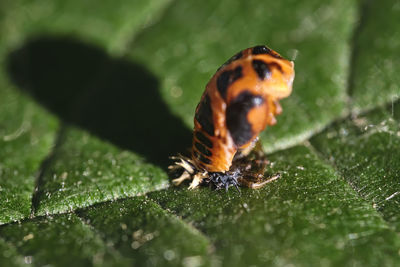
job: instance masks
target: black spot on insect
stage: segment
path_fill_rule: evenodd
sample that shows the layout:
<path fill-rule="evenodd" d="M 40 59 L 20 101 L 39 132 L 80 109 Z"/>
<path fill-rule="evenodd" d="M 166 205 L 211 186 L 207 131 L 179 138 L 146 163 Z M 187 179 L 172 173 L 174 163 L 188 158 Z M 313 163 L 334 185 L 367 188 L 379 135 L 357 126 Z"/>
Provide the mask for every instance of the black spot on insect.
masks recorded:
<path fill-rule="evenodd" d="M 262 46 L 257 46 L 253 47 L 252 52 L 253 55 L 266 54 L 268 54 L 276 58 L 281 59 L 283 58 L 278 54 L 266 46 L 260 45 Z"/>
<path fill-rule="evenodd" d="M 198 163 L 198 166 L 202 169 L 206 169 L 205 165 L 201 163 Z"/>
<path fill-rule="evenodd" d="M 242 51 L 239 52 L 230 58 L 227 62 L 228 64 L 236 60 L 241 58 L 243 55 Z"/>
<path fill-rule="evenodd" d="M 252 62 L 252 66 L 253 68 L 256 72 L 258 76 L 261 80 L 267 79 L 271 76 L 271 72 L 269 67 L 268 64 L 261 60 L 253 60 Z"/>
<path fill-rule="evenodd" d="M 205 95 L 203 99 L 199 104 L 198 110 L 197 111 L 195 115 L 195 119 L 199 122 L 202 127 L 203 130 L 211 136 L 215 135 L 214 134 L 213 113 L 211 107 L 211 101 L 209 96 Z"/>
<path fill-rule="evenodd" d="M 282 73 L 283 73 L 283 70 L 281 65 L 275 62 L 272 62 L 268 64 L 270 68 L 271 68 L 271 67 L 276 69 Z"/>
<path fill-rule="evenodd" d="M 209 156 L 209 158 L 212 154 L 211 151 L 208 150 L 203 144 L 196 142 L 195 141 L 194 145 L 198 151 L 204 155 Z"/>
<path fill-rule="evenodd" d="M 239 59 L 242 58 L 243 54 L 241 50 L 240 52 L 239 52 L 233 56 L 223 64 L 223 65 L 219 67 L 217 71 L 226 66 L 227 65 L 231 64 L 230 63 Z"/>
<path fill-rule="evenodd" d="M 211 164 L 211 160 L 210 160 L 202 155 L 203 154 L 200 154 L 196 151 L 193 152 L 193 153 L 195 157 L 196 158 L 201 162 L 205 164 Z"/>
<path fill-rule="evenodd" d="M 194 133 L 196 138 L 203 144 L 209 148 L 212 148 L 213 146 L 213 144 L 210 139 L 209 139 L 202 133 L 198 131 L 194 131 L 196 132 Z"/>
<path fill-rule="evenodd" d="M 261 105 L 264 101 L 262 97 L 258 95 L 254 95 L 249 91 L 246 90 L 240 94 L 231 102 L 227 108 L 226 113 L 226 119 L 227 127 L 232 137 L 235 144 L 239 147 L 249 142 L 254 134 L 252 130 L 252 127 L 247 118 L 248 112 L 254 107 Z"/>
<path fill-rule="evenodd" d="M 242 68 L 243 67 L 239 66 L 234 69 L 225 71 L 220 74 L 217 79 L 217 88 L 222 98 L 226 100 L 226 96 L 227 90 L 230 85 L 241 77 L 242 77 Z"/>
<path fill-rule="evenodd" d="M 265 46 L 255 46 L 254 48 L 253 46 L 252 53 L 253 55 L 264 54 L 270 54 L 271 51 L 272 50 Z"/>
<path fill-rule="evenodd" d="M 201 154 L 199 160 L 204 163 L 207 164 L 211 164 L 211 160 L 210 160 L 207 158 L 206 158 L 202 155 Z"/>

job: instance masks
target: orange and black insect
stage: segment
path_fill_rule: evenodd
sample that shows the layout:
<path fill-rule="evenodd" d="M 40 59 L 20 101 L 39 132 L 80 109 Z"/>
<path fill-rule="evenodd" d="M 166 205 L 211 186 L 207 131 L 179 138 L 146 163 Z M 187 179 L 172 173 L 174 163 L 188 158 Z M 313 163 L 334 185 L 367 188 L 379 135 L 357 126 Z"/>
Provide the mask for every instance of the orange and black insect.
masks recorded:
<path fill-rule="evenodd" d="M 241 185 L 250 185 L 240 178 L 242 171 L 237 167 L 233 170 L 232 165 L 236 160 L 247 155 L 254 147 L 258 139 L 258 135 L 268 125 L 272 125 L 276 123 L 275 115 L 280 114 L 282 110 L 278 101 L 290 95 L 294 78 L 294 63 L 281 57 L 278 53 L 265 46 L 257 46 L 243 50 L 235 55 L 219 68 L 209 82 L 196 109 L 194 121 L 193 143 L 190 157 L 174 157 L 178 160 L 171 169 L 184 168 L 181 176 L 173 181 L 176 185 L 187 179 L 193 179 L 190 188 L 194 188 L 204 182 L 213 182 L 218 188 Z M 250 187 L 257 187 L 252 182 Z"/>

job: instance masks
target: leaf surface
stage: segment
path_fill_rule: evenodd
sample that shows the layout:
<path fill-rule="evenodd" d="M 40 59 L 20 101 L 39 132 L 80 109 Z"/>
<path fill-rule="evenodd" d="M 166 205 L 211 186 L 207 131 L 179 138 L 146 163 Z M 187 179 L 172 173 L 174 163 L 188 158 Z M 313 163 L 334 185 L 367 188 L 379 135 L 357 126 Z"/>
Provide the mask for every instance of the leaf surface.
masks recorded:
<path fill-rule="evenodd" d="M 399 212 L 400 112 L 398 77 L 400 38 L 398 25 L 400 6 L 397 1 L 301 1 L 192 1 L 177 0 L 125 1 L 49 1 L 7 0 L 0 3 L 0 160 L 0 265 L 109 266 L 251 266 L 397 266 L 400 262 Z M 293 95 L 281 101 L 283 112 L 277 119 L 279 124 L 267 129 L 260 137 L 271 162 L 265 173 L 266 178 L 280 172 L 281 178 L 259 190 L 241 189 L 240 194 L 232 188 L 225 192 L 204 187 L 189 191 L 186 185 L 171 188 L 167 168 L 170 163 L 169 156 L 184 152 L 190 145 L 194 111 L 206 84 L 217 68 L 236 52 L 258 44 L 265 44 L 295 62 L 296 74 Z"/>

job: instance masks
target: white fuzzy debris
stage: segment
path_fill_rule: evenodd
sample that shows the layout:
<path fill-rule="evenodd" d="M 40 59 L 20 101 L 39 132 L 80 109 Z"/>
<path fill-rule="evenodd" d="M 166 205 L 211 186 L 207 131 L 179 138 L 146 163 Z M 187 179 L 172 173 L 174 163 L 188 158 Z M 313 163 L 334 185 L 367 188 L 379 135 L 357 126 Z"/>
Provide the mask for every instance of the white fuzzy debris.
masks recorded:
<path fill-rule="evenodd" d="M 177 178 L 172 180 L 173 184 L 177 186 L 181 184 L 184 181 L 191 178 L 191 176 L 188 172 L 184 171 L 181 176 Z"/>
<path fill-rule="evenodd" d="M 391 199 L 397 195 L 400 194 L 400 192 L 396 192 L 394 193 L 385 199 L 387 201 Z"/>
<path fill-rule="evenodd" d="M 171 170 L 183 169 L 183 172 L 180 177 L 177 178 L 172 180 L 172 183 L 177 186 L 183 182 L 183 181 L 192 179 L 192 181 L 189 187 L 189 189 L 193 189 L 199 186 L 203 179 L 207 177 L 207 172 L 202 173 L 198 172 L 199 171 L 194 168 L 196 168 L 194 163 L 190 158 L 180 155 L 176 157 L 175 156 L 170 158 L 176 160 L 176 162 L 172 165 L 167 168 Z"/>
<path fill-rule="evenodd" d="M 261 188 L 267 184 L 276 180 L 280 178 L 282 176 L 279 174 L 277 174 L 264 181 L 260 183 L 256 183 L 251 185 L 252 190 L 253 189 L 257 189 Z"/>
<path fill-rule="evenodd" d="M 193 178 L 193 179 L 188 189 L 194 189 L 200 184 L 201 180 L 201 179 L 197 173 Z"/>

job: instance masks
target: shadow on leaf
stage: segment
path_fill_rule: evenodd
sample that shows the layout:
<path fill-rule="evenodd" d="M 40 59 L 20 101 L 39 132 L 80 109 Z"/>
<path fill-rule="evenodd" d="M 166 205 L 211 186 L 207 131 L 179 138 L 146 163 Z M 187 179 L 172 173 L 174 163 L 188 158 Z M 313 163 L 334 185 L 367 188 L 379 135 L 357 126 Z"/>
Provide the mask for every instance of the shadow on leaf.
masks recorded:
<path fill-rule="evenodd" d="M 180 119 L 173 115 L 159 94 L 159 86 L 157 78 L 141 65 L 122 59 L 111 58 L 103 50 L 66 37 L 59 38 L 51 37 L 44 37 L 29 41 L 21 48 L 11 53 L 8 58 L 8 71 L 12 80 L 17 86 L 31 95 L 39 102 L 65 121 L 81 127 L 102 138 L 107 140 L 124 149 L 129 149 L 142 155 L 151 162 L 165 168 L 169 162 L 168 157 L 178 152 L 182 152 L 190 146 L 191 132 Z"/>

